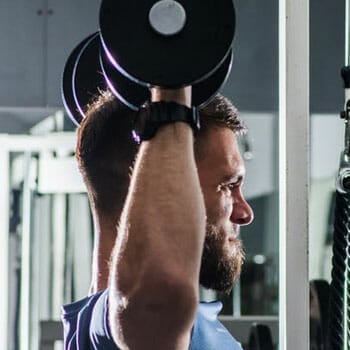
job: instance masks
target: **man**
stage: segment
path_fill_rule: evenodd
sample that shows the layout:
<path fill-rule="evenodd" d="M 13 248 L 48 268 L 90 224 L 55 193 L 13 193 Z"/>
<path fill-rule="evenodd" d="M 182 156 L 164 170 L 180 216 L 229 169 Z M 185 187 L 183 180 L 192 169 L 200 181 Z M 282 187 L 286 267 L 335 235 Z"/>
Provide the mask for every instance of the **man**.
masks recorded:
<path fill-rule="evenodd" d="M 150 139 L 141 143 L 132 175 L 129 189 L 116 232 L 114 228 L 120 206 L 114 204 L 116 186 L 110 188 L 119 165 L 109 157 L 119 149 L 104 149 L 112 144 L 104 137 L 100 138 L 100 133 L 106 131 L 106 125 L 99 125 L 98 116 L 94 118 L 97 125 L 90 124 L 93 114 L 87 116 L 79 133 L 77 154 L 92 205 L 97 232 L 101 233 L 97 241 L 110 242 L 104 245 L 104 258 L 113 248 L 113 256 L 111 260 L 108 289 L 79 302 L 65 307 L 66 348 L 73 349 L 240 349 L 239 345 L 216 319 L 220 305 L 198 305 L 198 280 L 205 287 L 228 292 L 239 275 L 243 256 L 241 244 L 238 238 L 239 227 L 252 221 L 253 213 L 243 196 L 244 165 L 238 149 L 236 137 L 244 129 L 233 106 L 224 98 L 216 97 L 209 105 L 200 111 L 201 130 L 193 130 L 190 122 L 174 121 L 173 115 L 166 123 L 161 123 Z M 174 102 L 178 109 L 187 113 L 191 103 L 191 87 L 174 90 L 151 89 L 153 107 L 162 100 L 167 106 Z M 112 243 L 113 239 L 104 240 L 103 232 L 114 232 L 118 238 Z M 89 169 L 89 163 L 98 156 L 98 166 Z M 93 291 L 100 289 L 107 282 L 98 283 L 94 282 Z M 113 128 L 106 133 L 113 137 Z M 112 116 L 120 119 L 122 114 Z"/>

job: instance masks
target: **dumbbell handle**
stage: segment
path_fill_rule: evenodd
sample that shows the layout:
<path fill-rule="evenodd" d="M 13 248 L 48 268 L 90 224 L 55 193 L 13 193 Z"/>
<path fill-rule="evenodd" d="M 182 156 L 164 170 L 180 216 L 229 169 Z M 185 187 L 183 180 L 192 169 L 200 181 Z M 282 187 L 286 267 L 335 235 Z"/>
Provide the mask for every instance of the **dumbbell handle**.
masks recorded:
<path fill-rule="evenodd" d="M 192 90 L 191 86 L 181 88 L 177 89 L 163 89 L 158 87 L 154 87 L 150 89 L 151 91 L 151 101 L 154 102 L 166 101 L 167 102 L 175 102 L 179 104 L 184 105 L 188 107 L 191 107 L 192 94 Z"/>

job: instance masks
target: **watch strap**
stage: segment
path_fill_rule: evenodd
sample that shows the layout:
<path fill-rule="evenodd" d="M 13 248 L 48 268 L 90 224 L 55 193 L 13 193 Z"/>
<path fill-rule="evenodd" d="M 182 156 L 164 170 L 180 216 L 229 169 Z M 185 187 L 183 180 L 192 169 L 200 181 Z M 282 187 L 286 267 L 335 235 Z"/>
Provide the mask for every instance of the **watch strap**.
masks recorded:
<path fill-rule="evenodd" d="M 193 130 L 199 130 L 200 126 L 200 122 L 198 110 L 194 107 L 190 108 L 186 106 L 173 102 L 159 101 L 161 102 L 154 102 L 148 103 L 141 107 L 136 117 L 133 132 L 133 137 L 136 142 L 140 143 L 141 141 L 148 140 L 154 137 L 159 127 L 165 124 L 177 122 L 186 122 L 191 126 Z"/>

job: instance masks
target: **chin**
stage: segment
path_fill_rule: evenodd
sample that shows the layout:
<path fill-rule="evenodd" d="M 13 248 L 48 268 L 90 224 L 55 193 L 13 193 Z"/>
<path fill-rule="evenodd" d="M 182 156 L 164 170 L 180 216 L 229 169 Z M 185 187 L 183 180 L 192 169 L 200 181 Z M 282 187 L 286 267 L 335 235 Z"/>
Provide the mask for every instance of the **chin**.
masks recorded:
<path fill-rule="evenodd" d="M 227 238 L 226 232 L 221 231 L 214 225 L 207 224 L 207 230 L 203 250 L 200 274 L 200 283 L 203 287 L 216 290 L 216 291 L 229 293 L 232 289 L 235 283 L 239 277 L 241 272 L 241 268 L 244 258 L 244 253 L 241 240 L 237 238 Z"/>

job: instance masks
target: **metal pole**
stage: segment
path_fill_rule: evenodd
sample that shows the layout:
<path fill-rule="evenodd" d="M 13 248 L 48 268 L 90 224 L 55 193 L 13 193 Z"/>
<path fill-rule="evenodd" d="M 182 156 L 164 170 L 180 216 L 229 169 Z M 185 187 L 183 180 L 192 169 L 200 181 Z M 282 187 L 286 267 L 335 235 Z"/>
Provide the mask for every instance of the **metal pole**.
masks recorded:
<path fill-rule="evenodd" d="M 32 154 L 28 151 L 25 155 L 25 178 L 23 184 L 23 197 L 22 208 L 23 212 L 22 225 L 21 259 L 20 305 L 20 350 L 30 350 L 31 339 L 32 339 L 30 330 L 31 322 L 31 313 L 33 305 L 31 305 L 31 229 L 31 217 L 32 213 L 31 209 L 31 166 Z"/>
<path fill-rule="evenodd" d="M 309 349 L 309 295 L 308 272 L 308 196 L 309 176 L 308 172 L 309 164 L 309 0 L 279 0 L 279 179 L 280 257 L 279 323 L 279 350 Z"/>
<path fill-rule="evenodd" d="M 349 64 L 349 49 L 350 41 L 349 43 L 350 35 L 349 19 L 350 13 L 349 14 L 350 9 L 349 4 L 349 0 L 345 0 L 345 65 L 348 66 Z"/>
<path fill-rule="evenodd" d="M 0 173 L 0 187 L 1 191 L 0 202 L 0 242 L 1 240 L 0 249 L 0 288 L 1 292 L 0 305 L 0 312 L 3 318 L 2 324 L 0 328 L 0 349 L 8 349 L 9 327 L 9 311 L 8 313 L 9 297 L 8 293 L 9 285 L 9 231 L 10 203 L 9 156 L 9 150 L 4 146 L 4 142 L 2 142 L 2 146 L 0 152 L 0 162 L 2 170 Z"/>

